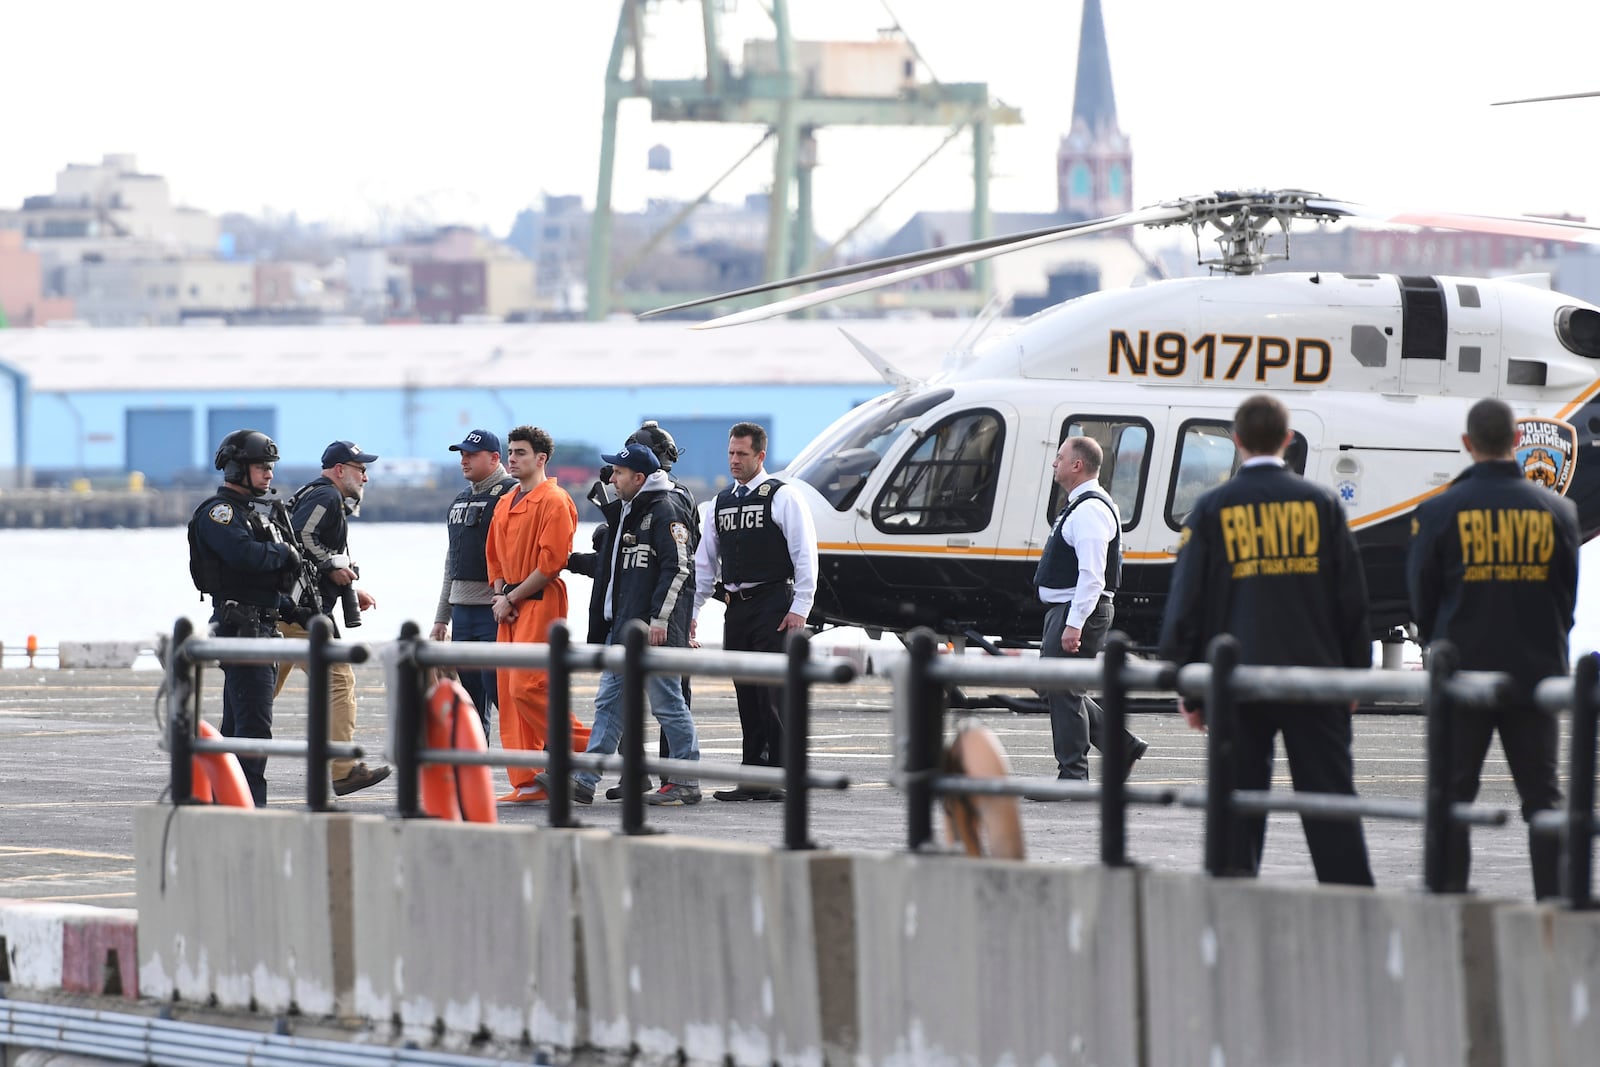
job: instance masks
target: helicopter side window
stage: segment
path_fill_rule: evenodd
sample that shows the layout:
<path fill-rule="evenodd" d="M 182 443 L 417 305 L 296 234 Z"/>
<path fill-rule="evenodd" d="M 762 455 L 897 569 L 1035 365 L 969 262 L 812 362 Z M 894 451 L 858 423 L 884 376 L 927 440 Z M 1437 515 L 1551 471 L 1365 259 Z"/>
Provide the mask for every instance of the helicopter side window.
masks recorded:
<path fill-rule="evenodd" d="M 1089 436 L 1102 446 L 1103 459 L 1098 478 L 1100 484 L 1117 505 L 1125 531 L 1133 529 L 1139 522 L 1148 470 L 1152 430 L 1149 423 L 1141 419 L 1116 418 L 1089 416 L 1072 416 L 1063 425 L 1060 440 L 1075 436 Z M 1053 481 L 1044 516 L 1045 525 L 1051 525 L 1063 505 L 1062 490 Z"/>
<path fill-rule="evenodd" d="M 947 533 L 976 532 L 987 528 L 991 521 L 1004 442 L 1004 421 L 996 411 L 983 409 L 951 416 L 919 435 L 918 442 L 902 460 L 876 499 L 872 515 L 875 527 L 889 533 Z"/>
<path fill-rule="evenodd" d="M 1242 459 L 1231 436 L 1231 422 L 1217 420 L 1189 420 L 1180 426 L 1178 450 L 1166 508 L 1166 521 L 1172 529 L 1179 530 L 1201 494 L 1225 482 L 1237 471 Z M 1307 441 L 1298 431 L 1292 431 L 1292 437 L 1284 456 L 1287 467 L 1298 474 L 1304 475 L 1309 449 Z"/>

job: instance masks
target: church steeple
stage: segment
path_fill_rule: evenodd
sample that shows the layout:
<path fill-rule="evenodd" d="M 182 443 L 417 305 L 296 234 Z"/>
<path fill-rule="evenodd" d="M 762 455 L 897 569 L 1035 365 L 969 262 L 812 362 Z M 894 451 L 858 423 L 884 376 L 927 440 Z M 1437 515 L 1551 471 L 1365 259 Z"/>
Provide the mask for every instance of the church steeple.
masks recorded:
<path fill-rule="evenodd" d="M 1080 32 L 1071 129 L 1062 139 L 1058 151 L 1058 211 L 1077 218 L 1092 218 L 1132 209 L 1132 168 L 1131 143 L 1118 126 L 1107 42 L 1099 0 L 1084 0 Z"/>

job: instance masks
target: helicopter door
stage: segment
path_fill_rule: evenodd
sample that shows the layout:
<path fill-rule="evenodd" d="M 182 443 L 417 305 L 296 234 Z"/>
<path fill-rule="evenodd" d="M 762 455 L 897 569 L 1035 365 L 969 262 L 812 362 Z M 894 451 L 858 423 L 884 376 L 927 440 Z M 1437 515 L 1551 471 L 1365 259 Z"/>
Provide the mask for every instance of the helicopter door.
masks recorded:
<path fill-rule="evenodd" d="M 1016 436 L 1017 412 L 1005 404 L 995 403 L 951 412 L 947 410 L 918 421 L 911 434 L 912 444 L 897 459 L 878 489 L 857 508 L 857 537 L 879 579 L 908 604 L 945 600 L 951 592 L 980 591 L 990 587 L 1010 469 L 1007 443 Z"/>
<path fill-rule="evenodd" d="M 1087 412 L 1059 406 L 1052 418 L 1051 429 L 1056 445 L 1042 452 L 1042 468 L 1037 474 L 1035 506 L 1024 513 L 1019 512 L 1016 519 L 1027 527 L 1006 540 L 1026 543 L 1035 555 L 1042 549 L 1046 537 L 1064 503 L 1064 493 L 1054 481 L 1051 461 L 1060 442 L 1071 436 L 1089 436 L 1102 446 L 1103 460 L 1099 478 L 1102 487 L 1115 502 L 1122 517 L 1125 542 L 1135 531 L 1148 524 L 1150 487 L 1160 451 L 1155 447 L 1169 422 L 1169 408 L 1142 408 L 1120 405 L 1116 414 Z"/>

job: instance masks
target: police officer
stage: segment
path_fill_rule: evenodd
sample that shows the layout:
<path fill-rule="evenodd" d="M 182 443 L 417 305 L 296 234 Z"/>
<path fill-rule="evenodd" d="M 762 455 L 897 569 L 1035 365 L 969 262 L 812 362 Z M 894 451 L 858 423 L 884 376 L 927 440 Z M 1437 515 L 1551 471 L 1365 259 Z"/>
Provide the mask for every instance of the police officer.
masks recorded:
<path fill-rule="evenodd" d="M 1562 804 L 1557 767 L 1558 726 L 1555 715 L 1533 703 L 1533 688 L 1543 677 L 1568 674 L 1569 635 L 1574 619 L 1580 537 L 1575 504 L 1524 477 L 1515 457 L 1520 435 L 1510 405 L 1493 398 L 1479 401 L 1469 410 L 1462 442 L 1473 462 L 1444 493 L 1417 507 L 1407 568 L 1410 602 L 1422 642 L 1448 640 L 1457 647 L 1461 669 L 1508 672 L 1515 684 L 1515 699 L 1501 708 L 1455 708 L 1452 719 L 1452 801 L 1471 802 L 1478 795 L 1482 766 L 1494 733 L 1498 732 L 1526 820 Z M 1529 846 L 1535 895 L 1541 899 L 1558 895 L 1559 840 L 1529 832 Z M 1451 826 L 1447 889 L 1465 893 L 1471 864 L 1467 827 Z"/>
<path fill-rule="evenodd" d="M 1053 462 L 1053 478 L 1065 493 L 1065 506 L 1053 526 L 1033 579 L 1041 600 L 1047 607 L 1041 642 L 1041 658 L 1093 658 L 1101 648 L 1114 618 L 1113 596 L 1122 575 L 1121 518 L 1115 502 L 1101 488 L 1097 479 L 1104 458 L 1100 444 L 1088 436 L 1064 439 Z M 1088 780 L 1087 754 L 1091 743 L 1102 749 L 1103 709 L 1081 689 L 1050 691 L 1047 695 L 1059 779 Z M 1125 734 L 1129 765 L 1144 755 L 1149 744 L 1132 733 Z"/>
<path fill-rule="evenodd" d="M 593 533 L 593 552 L 571 554 L 567 569 L 594 579 L 589 606 L 588 644 L 605 643 L 610 625 L 604 614 L 610 571 L 600 561 L 609 530 L 615 527 L 623 506 L 622 501 L 611 484 L 613 468 L 608 465 L 602 467 L 600 480 L 595 482 L 587 498 L 601 512 L 602 520 Z M 695 496 L 689 487 L 672 476 L 671 472 L 681 453 L 670 433 L 655 420 L 647 420 L 625 440 L 624 446 L 642 442 L 655 455 L 661 471 L 667 474 L 670 489 L 691 519 L 691 553 L 698 545 L 700 534 Z M 693 705 L 690 676 L 681 677 L 682 696 L 686 706 Z M 659 753 L 665 759 L 669 750 L 668 738 L 663 732 L 658 739 Z M 609 787 L 605 793 L 607 800 L 619 800 L 622 794 L 622 786 Z M 653 781 L 645 775 L 641 786 L 646 793 L 653 789 Z"/>
<path fill-rule="evenodd" d="M 360 626 L 359 613 L 377 606 L 373 596 L 353 585 L 360 575 L 349 557 L 347 514 L 357 514 L 368 476 L 366 467 L 379 457 L 346 440 L 331 443 L 322 453 L 322 475 L 295 492 L 288 502 L 295 540 L 318 575 L 317 610 L 333 619 L 334 606 L 344 600 L 342 616 L 347 626 Z M 329 666 L 329 741 L 349 743 L 355 739 L 356 707 L 354 670 L 349 663 L 336 663 Z M 391 773 L 384 763 L 371 767 L 364 762 L 343 758 L 329 761 L 333 792 L 340 797 L 380 782 Z M 287 636 L 305 636 L 303 626 L 287 623 L 279 628 Z M 288 674 L 287 668 L 279 673 L 277 685 L 280 692 Z M 348 603 L 353 590 L 354 604 Z"/>
<path fill-rule="evenodd" d="M 1233 438 L 1244 460 L 1233 479 L 1201 496 L 1184 524 L 1162 627 L 1159 655 L 1180 664 L 1201 661 L 1212 638 L 1226 632 L 1238 640 L 1242 664 L 1371 668 L 1365 576 L 1341 505 L 1331 492 L 1288 471 L 1281 456 L 1291 439 L 1287 408 L 1273 396 L 1247 397 L 1234 414 Z M 1305 705 L 1238 704 L 1233 790 L 1270 789 L 1276 735 L 1282 733 L 1294 790 L 1354 795 L 1351 712 L 1349 704 Z M 1371 886 L 1373 882 L 1361 823 L 1301 817 L 1319 882 Z M 1229 860 L 1233 873 L 1253 876 L 1258 872 L 1266 825 L 1265 814 L 1235 817 Z M 1203 712 L 1180 701 L 1180 709 L 1192 728 L 1203 729 Z"/>
<path fill-rule="evenodd" d="M 600 457 L 612 468 L 611 480 L 621 501 L 616 519 L 610 526 L 598 560 L 605 579 L 596 576 L 596 588 L 604 588 L 602 609 L 607 623 L 606 643 L 618 642 L 623 624 L 637 618 L 649 623 L 651 645 L 687 648 L 694 584 L 693 517 L 648 445 L 632 441 L 619 453 Z M 652 710 L 668 743 L 669 757 L 682 760 L 700 759 L 694 725 L 678 678 L 653 675 L 645 681 Z M 622 732 L 622 676 L 608 670 L 601 675 L 587 751 L 592 754 L 615 754 Z M 646 794 L 647 803 L 682 807 L 701 801 L 698 780 L 680 777 L 666 780 L 660 790 Z M 592 803 L 599 774 L 582 770 L 573 776 L 573 796 L 578 803 Z M 535 782 L 548 790 L 548 780 L 543 774 Z"/>
<path fill-rule="evenodd" d="M 768 433 L 758 424 L 742 422 L 730 428 L 728 455 L 733 484 L 719 493 L 705 515 L 696 561 L 695 622 L 689 634 L 694 639 L 699 611 L 719 586 L 725 603 L 724 649 L 780 652 L 789 631 L 803 629 L 815 597 L 818 562 L 816 536 L 810 513 L 799 493 L 763 470 Z M 742 764 L 775 768 L 783 764 L 783 728 L 777 692 L 770 686 L 735 682 L 743 739 Z M 712 794 L 720 801 L 775 801 L 783 799 L 783 789 L 741 785 Z"/>
<path fill-rule="evenodd" d="M 490 518 L 498 501 L 517 484 L 501 463 L 501 443 L 497 434 L 485 429 L 474 429 L 459 443 L 448 447 L 459 454 L 462 473 L 469 484 L 453 501 L 447 517 L 448 543 L 442 587 L 430 639 L 440 642 L 452 636 L 455 641 L 495 642 L 499 628 L 493 616 L 485 550 Z M 460 670 L 460 681 L 479 712 L 486 738 L 490 736 L 491 706 L 497 702 L 495 670 Z"/>
<path fill-rule="evenodd" d="M 191 574 L 197 588 L 213 597 L 212 630 L 217 637 L 276 637 L 280 610 L 293 611 L 293 600 L 284 594 L 294 588 L 302 566 L 280 505 L 266 503 L 279 453 L 274 441 L 264 433 L 246 429 L 227 434 L 215 454 L 214 466 L 223 473 L 223 484 L 196 508 L 188 525 Z M 221 731 L 224 736 L 271 739 L 275 668 L 270 664 L 224 663 L 223 714 Z M 257 807 L 266 806 L 265 758 L 247 757 L 238 760 Z"/>

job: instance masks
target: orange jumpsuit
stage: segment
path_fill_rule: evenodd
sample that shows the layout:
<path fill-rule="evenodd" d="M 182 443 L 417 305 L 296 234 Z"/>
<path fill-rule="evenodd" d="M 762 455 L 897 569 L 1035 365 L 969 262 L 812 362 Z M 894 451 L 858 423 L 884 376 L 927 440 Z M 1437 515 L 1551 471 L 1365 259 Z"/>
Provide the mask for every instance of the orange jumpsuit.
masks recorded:
<path fill-rule="evenodd" d="M 571 551 L 577 524 L 576 505 L 554 477 L 549 477 L 519 499 L 515 491 L 502 499 L 493 512 L 487 536 L 486 558 L 491 585 L 504 581 L 515 586 L 536 570 L 551 577 L 540 599 L 519 602 L 516 618 L 499 625 L 497 640 L 504 642 L 545 643 L 551 623 L 568 616 L 567 588 L 559 576 Z M 547 734 L 548 678 L 546 671 L 500 669 L 496 676 L 502 712 L 500 716 L 501 743 L 505 749 L 545 751 Z M 586 751 L 590 730 L 573 715 L 571 725 L 574 750 Z M 532 769 L 507 768 L 513 789 L 530 786 L 536 773 Z"/>

